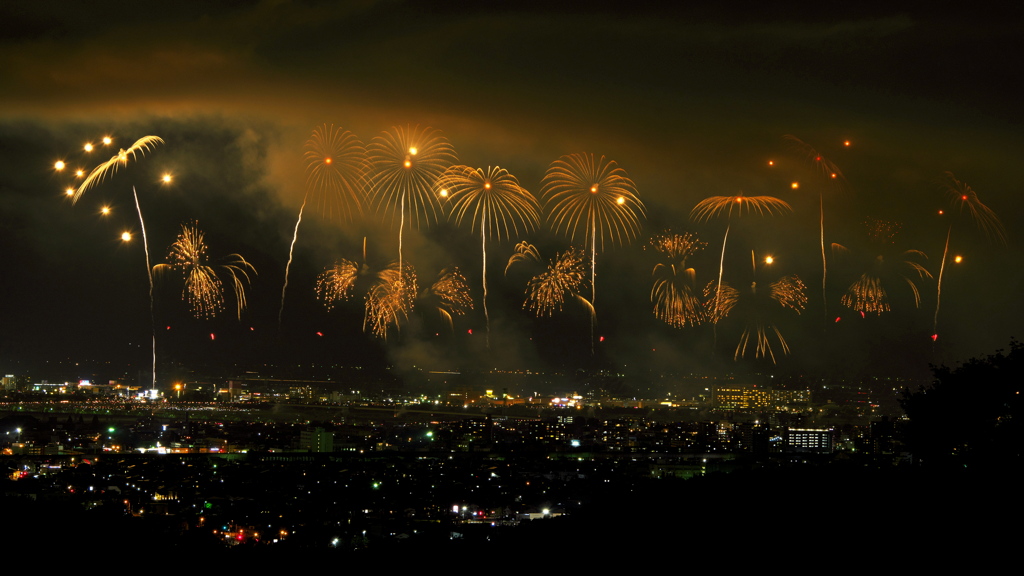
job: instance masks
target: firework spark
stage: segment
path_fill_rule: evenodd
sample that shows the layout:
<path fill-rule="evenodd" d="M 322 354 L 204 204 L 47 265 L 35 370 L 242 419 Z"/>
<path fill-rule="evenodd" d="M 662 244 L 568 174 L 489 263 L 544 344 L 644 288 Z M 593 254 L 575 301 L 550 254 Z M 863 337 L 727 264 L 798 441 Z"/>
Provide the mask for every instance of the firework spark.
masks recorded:
<path fill-rule="evenodd" d="M 160 264 L 154 267 L 155 272 L 172 271 L 180 273 L 184 280 L 182 296 L 189 304 L 195 318 L 214 318 L 224 309 L 224 281 L 219 277 L 223 275 L 229 278 L 235 295 L 237 315 L 239 319 L 246 306 L 245 285 L 251 282 L 249 273 L 256 273 L 255 268 L 240 255 L 234 254 L 227 257 L 227 262 L 216 265 L 209 264 L 208 247 L 205 242 L 204 234 L 195 223 L 190 225 L 182 224 L 182 229 L 174 243 L 170 246 L 166 264 Z"/>
<path fill-rule="evenodd" d="M 667 258 L 668 262 L 658 262 L 652 272 L 654 282 L 651 293 L 651 300 L 654 305 L 654 315 L 664 322 L 675 328 L 681 328 L 687 325 L 695 326 L 704 322 L 705 312 L 700 298 L 696 293 L 695 270 L 686 266 L 686 259 L 701 250 L 708 244 L 698 240 L 696 236 L 686 233 L 681 235 L 667 232 L 652 239 L 650 245 Z"/>
<path fill-rule="evenodd" d="M 487 306 L 487 284 L 486 280 L 487 260 L 486 246 L 488 238 L 500 240 L 508 238 L 512 234 L 516 235 L 534 230 L 539 220 L 537 201 L 507 170 L 492 166 L 485 170 L 458 165 L 447 169 L 442 176 L 439 185 L 447 191 L 451 207 L 450 217 L 460 226 L 468 219 L 473 233 L 479 231 L 482 249 L 483 267 L 482 277 L 483 291 L 482 305 L 486 321 L 489 340 L 489 318 Z"/>
<path fill-rule="evenodd" d="M 144 156 L 159 144 L 165 143 L 162 138 L 155 136 L 146 136 L 139 139 L 127 149 L 122 149 L 108 160 L 95 167 L 85 178 L 77 188 L 72 198 L 72 202 L 76 203 L 85 192 L 100 183 L 108 176 L 112 176 L 121 168 L 127 166 L 129 159 L 136 160 L 138 155 Z"/>
<path fill-rule="evenodd" d="M 987 206 L 978 199 L 977 194 L 969 185 L 957 179 L 952 172 L 945 172 L 943 182 L 943 187 L 950 201 L 951 206 L 955 213 L 968 216 L 990 241 L 1002 246 L 1006 246 L 1006 230 L 997 215 Z M 949 250 L 953 221 L 951 221 L 948 228 L 937 284 L 937 293 L 936 306 L 933 321 L 932 338 L 934 342 L 938 338 L 937 325 L 942 293 L 942 283 Z M 961 258 L 957 256 L 956 262 L 960 262 Z"/>

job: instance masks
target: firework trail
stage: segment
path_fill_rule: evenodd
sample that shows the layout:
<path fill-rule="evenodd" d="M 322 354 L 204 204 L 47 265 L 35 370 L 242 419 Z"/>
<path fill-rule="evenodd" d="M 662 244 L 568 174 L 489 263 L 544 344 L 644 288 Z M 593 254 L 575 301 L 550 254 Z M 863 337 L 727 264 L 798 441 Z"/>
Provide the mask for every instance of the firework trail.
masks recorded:
<path fill-rule="evenodd" d="M 927 256 L 919 250 L 907 250 L 900 252 L 895 250 L 895 237 L 902 227 L 899 223 L 881 220 L 871 220 L 866 223 L 873 256 L 862 266 L 866 269 L 850 286 L 841 299 L 841 304 L 858 312 L 880 314 L 891 310 L 886 286 L 891 283 L 901 281 L 906 283 L 914 296 L 915 308 L 920 306 L 920 292 L 912 276 L 916 275 L 917 279 L 932 278 L 931 273 L 917 260 L 926 260 Z M 840 244 L 833 243 L 833 252 L 844 257 L 852 252 Z"/>
<path fill-rule="evenodd" d="M 624 244 L 637 236 L 640 228 L 640 219 L 645 216 L 645 208 L 638 196 L 635 184 L 617 163 L 602 156 L 598 159 L 591 153 L 564 155 L 551 164 L 542 181 L 542 196 L 548 223 L 555 232 L 565 234 L 575 243 L 579 232 L 583 233 L 582 241 L 590 244 L 591 306 L 596 298 L 596 252 L 599 235 L 602 251 L 606 242 Z M 593 339 L 594 323 L 592 318 L 591 327 L 591 347 L 593 353 Z"/>
<path fill-rule="evenodd" d="M 667 232 L 652 239 L 649 244 L 668 259 L 668 263 L 657 263 L 651 273 L 654 280 L 651 293 L 654 315 L 667 324 L 675 328 L 681 328 L 687 325 L 695 326 L 701 324 L 705 318 L 705 312 L 700 298 L 696 293 L 695 270 L 686 266 L 687 258 L 702 250 L 708 244 L 698 240 L 696 236 L 689 233 L 675 234 Z"/>
<path fill-rule="evenodd" d="M 706 222 L 715 217 L 720 217 L 724 215 L 727 221 L 720 258 L 720 267 L 716 291 L 721 291 L 724 286 L 722 280 L 724 269 L 724 256 L 732 218 L 734 214 L 739 217 L 745 213 L 756 214 L 760 216 L 780 214 L 791 211 L 789 204 L 777 198 L 768 196 L 751 196 L 738 195 L 734 196 L 718 196 L 710 197 L 698 203 L 691 212 L 691 219 L 701 222 Z M 722 317 L 717 314 L 720 305 L 717 301 L 713 308 L 717 313 L 708 316 L 714 326 L 717 325 L 717 319 Z M 715 300 L 721 298 L 720 293 Z"/>
<path fill-rule="evenodd" d="M 956 178 L 952 172 L 945 172 L 943 182 L 943 187 L 950 201 L 951 208 L 954 212 L 953 217 L 965 214 L 973 221 L 989 240 L 1001 245 L 1006 245 L 1006 231 L 998 216 L 988 207 L 979 200 L 976 193 L 970 186 Z M 942 283 L 947 260 L 953 223 L 951 219 L 947 232 L 939 274 L 937 281 L 937 297 L 933 323 L 932 340 L 936 342 L 938 338 L 937 325 L 942 293 Z"/>
<path fill-rule="evenodd" d="M 154 390 L 156 387 L 156 335 L 155 322 L 154 299 L 153 292 L 154 286 L 152 270 L 150 262 L 148 246 L 148 241 L 143 218 L 135 186 L 133 186 L 133 196 L 140 221 L 140 225 L 143 238 L 145 258 L 149 288 L 148 286 L 149 308 L 151 321 L 152 361 L 153 380 L 152 384 Z"/>
<path fill-rule="evenodd" d="M 835 191 L 840 192 L 846 190 L 846 180 L 838 166 L 833 162 L 824 157 L 813 148 L 794 135 L 784 135 L 783 140 L 789 143 L 794 152 L 804 157 L 821 179 L 833 186 Z M 827 275 L 827 265 L 824 235 L 823 191 L 819 188 L 819 216 L 820 244 L 822 263 L 822 294 L 826 317 L 828 316 L 826 291 Z"/>
<path fill-rule="evenodd" d="M 486 249 L 487 239 L 491 237 L 499 241 L 524 232 L 534 231 L 539 221 L 539 206 L 535 198 L 521 186 L 515 177 L 503 168 L 472 169 L 466 166 L 457 165 L 446 169 L 440 180 L 442 194 L 450 199 L 451 207 L 450 217 L 460 226 L 468 219 L 472 232 L 480 231 L 483 263 L 482 281 L 483 289 L 482 305 L 486 322 L 487 344 L 489 348 L 489 317 L 487 305 L 487 256 Z"/>
<path fill-rule="evenodd" d="M 315 128 L 311 136 L 306 142 L 304 155 L 306 178 L 306 190 L 294 229 L 287 262 L 278 319 L 280 329 L 295 245 L 307 202 L 312 201 L 324 216 L 333 218 L 336 213 L 344 222 L 352 221 L 356 215 L 362 215 L 365 200 L 361 185 L 367 169 L 366 151 L 361 141 L 352 133 L 339 127 L 325 124 Z"/>
<path fill-rule="evenodd" d="M 153 270 L 157 272 L 170 271 L 180 272 L 184 280 L 182 296 L 189 304 L 195 318 L 214 318 L 224 309 L 224 282 L 219 276 L 218 272 L 229 276 L 236 300 L 236 313 L 239 320 L 246 305 L 245 284 L 251 282 L 249 272 L 256 273 L 255 268 L 237 253 L 229 256 L 230 261 L 219 265 L 210 265 L 203 233 L 194 222 L 192 225 L 182 225 L 182 230 L 173 244 L 169 247 L 168 263 L 155 266 Z"/>
<path fill-rule="evenodd" d="M 283 286 L 282 291 L 278 317 L 278 325 L 280 329 L 285 301 L 286 293 L 289 281 L 290 266 L 291 266 L 293 259 L 294 247 L 297 241 L 297 235 L 302 219 L 303 213 L 306 203 L 305 197 L 300 209 L 293 234 L 293 238 L 290 245 Z"/>
<path fill-rule="evenodd" d="M 423 127 L 397 127 L 374 138 L 367 148 L 368 164 L 367 183 L 370 199 L 370 209 L 392 225 L 398 220 L 399 230 L 399 268 L 403 261 L 402 246 L 406 217 L 410 218 L 414 227 L 419 228 L 421 224 L 426 227 L 438 221 L 442 213 L 436 193 L 439 178 L 446 169 L 457 161 L 457 156 L 453 147 L 438 129 Z"/>

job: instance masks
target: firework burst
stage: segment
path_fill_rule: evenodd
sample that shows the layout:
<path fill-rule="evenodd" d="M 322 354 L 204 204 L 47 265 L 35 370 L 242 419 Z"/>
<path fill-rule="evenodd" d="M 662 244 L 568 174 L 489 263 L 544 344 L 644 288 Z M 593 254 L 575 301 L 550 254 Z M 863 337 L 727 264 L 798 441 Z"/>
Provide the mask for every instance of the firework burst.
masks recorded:
<path fill-rule="evenodd" d="M 439 181 L 442 191 L 449 198 L 451 205 L 450 217 L 460 226 L 469 221 L 472 232 L 480 231 L 483 265 L 482 279 L 483 289 L 482 305 L 489 335 L 489 318 L 487 306 L 487 284 L 486 280 L 487 260 L 486 246 L 488 238 L 500 240 L 508 238 L 512 234 L 534 230 L 539 220 L 537 200 L 521 186 L 515 177 L 502 168 L 475 169 L 459 165 L 446 170 Z"/>
<path fill-rule="evenodd" d="M 580 294 L 585 276 L 585 269 L 583 263 L 584 254 L 579 248 L 572 247 L 565 252 L 558 254 L 549 263 L 546 270 L 532 277 L 528 282 L 523 307 L 535 313 L 537 317 L 550 316 L 562 310 L 567 297 L 577 300 L 588 310 L 593 322 L 594 312 L 592 304 Z M 532 262 L 539 265 L 541 261 L 538 250 L 533 246 L 522 241 L 516 248 L 516 253 L 509 259 L 509 266 L 518 262 Z"/>
<path fill-rule="evenodd" d="M 745 325 L 734 353 L 734 362 L 744 357 L 749 349 L 753 349 L 755 358 L 770 358 L 774 365 L 777 361 L 775 351 L 772 346 L 772 336 L 777 341 L 779 350 L 783 354 L 788 354 L 791 349 L 777 326 L 777 319 L 779 312 L 789 310 L 800 314 L 806 306 L 807 301 L 805 284 L 795 275 L 783 277 L 768 285 L 768 289 L 754 281 L 745 289 L 739 290 L 727 284 L 719 285 L 712 281 L 704 289 L 706 313 L 710 320 L 717 323 L 731 314 L 741 317 Z"/>
<path fill-rule="evenodd" d="M 127 166 L 129 160 L 137 160 L 138 156 L 144 156 L 158 145 L 164 143 L 162 138 L 153 135 L 140 138 L 127 149 L 121 149 L 110 159 L 98 165 L 86 175 L 83 170 L 76 170 L 76 177 L 83 178 L 82 182 L 75 188 L 69 187 L 66 193 L 71 197 L 73 205 L 88 190 L 102 182 L 106 177 L 115 174 L 119 169 Z M 146 268 L 149 285 L 149 295 L 152 349 L 152 387 L 156 389 L 156 333 L 153 291 L 154 285 L 148 247 L 148 238 L 136 188 L 132 186 L 132 191 L 142 234 Z M 59 160 L 54 169 L 63 170 L 66 164 Z M 86 152 L 91 152 L 94 148 L 90 142 L 83 147 Z M 112 144 L 112 139 L 107 135 L 103 140 L 104 145 Z M 170 182 L 171 176 L 166 174 L 162 179 L 165 184 Z M 130 240 L 130 236 L 121 236 L 126 241 Z"/>
<path fill-rule="evenodd" d="M 328 311 L 333 310 L 338 302 L 349 299 L 360 276 L 361 265 L 346 259 L 341 259 L 318 276 L 316 287 L 317 295 Z"/>
<path fill-rule="evenodd" d="M 418 287 L 415 270 L 409 262 L 401 266 L 393 263 L 379 274 L 380 280 L 371 287 L 365 298 L 364 332 L 368 330 L 377 337 L 386 340 L 391 326 L 399 331 L 413 309 Z"/>
<path fill-rule="evenodd" d="M 330 218 L 336 214 L 347 222 L 362 214 L 365 201 L 362 185 L 367 166 L 366 150 L 361 141 L 352 133 L 339 127 L 325 124 L 314 129 L 312 135 L 305 145 L 304 159 L 306 163 L 307 194 L 312 198 L 319 211 Z"/>
<path fill-rule="evenodd" d="M 238 254 L 229 255 L 225 263 L 216 265 L 209 264 L 208 248 L 205 242 L 204 234 L 195 223 L 189 225 L 183 224 L 182 229 L 174 243 L 170 246 L 166 264 L 160 264 L 154 267 L 154 272 L 171 271 L 180 273 L 184 280 L 182 298 L 188 302 L 193 314 L 197 318 L 214 318 L 224 309 L 224 281 L 219 277 L 223 275 L 228 278 L 235 294 L 237 315 L 239 319 L 246 305 L 245 285 L 251 282 L 249 273 L 256 273 L 255 268 Z"/>
<path fill-rule="evenodd" d="M 652 272 L 654 281 L 651 293 L 654 315 L 662 321 L 675 328 L 681 328 L 687 325 L 695 326 L 701 324 L 705 318 L 705 311 L 700 298 L 696 293 L 695 269 L 686 267 L 687 258 L 702 250 L 708 244 L 698 240 L 696 236 L 686 233 L 681 235 L 667 232 L 652 239 L 649 244 L 669 261 L 657 263 Z"/>
<path fill-rule="evenodd" d="M 887 287 L 893 283 L 903 282 L 910 288 L 916 307 L 920 305 L 920 294 L 916 281 L 932 277 L 931 273 L 918 261 L 927 259 L 926 254 L 918 250 L 899 251 L 895 249 L 895 238 L 902 227 L 897 223 L 881 220 L 870 220 L 866 224 L 874 255 L 862 266 L 867 269 L 852 283 L 841 299 L 841 304 L 858 312 L 880 314 L 891 310 Z M 833 244 L 833 253 L 844 256 L 851 254 L 850 250 L 839 244 Z"/>
<path fill-rule="evenodd" d="M 139 139 L 127 149 L 121 149 L 111 158 L 95 167 L 84 179 L 79 185 L 72 196 L 72 202 L 76 203 L 85 192 L 100 183 L 109 176 L 115 174 L 118 170 L 127 166 L 129 160 L 136 160 L 138 156 L 142 156 L 154 149 L 156 145 L 165 143 L 162 138 L 155 136 L 146 136 Z"/>
<path fill-rule="evenodd" d="M 318 277 L 316 287 L 317 297 L 330 312 L 342 300 L 347 300 L 363 285 L 370 284 L 364 296 L 364 315 L 363 330 L 372 332 L 375 336 L 386 340 L 389 328 L 393 325 L 396 329 L 400 329 L 400 324 L 406 320 L 414 305 L 418 287 L 415 269 L 408 263 L 401 265 L 396 261 L 382 269 L 372 270 L 366 260 L 366 238 L 363 243 L 363 262 L 355 262 L 345 259 L 340 260 L 333 266 L 327 268 Z"/>
<path fill-rule="evenodd" d="M 457 162 L 457 156 L 453 147 L 438 129 L 423 127 L 397 127 L 374 138 L 367 147 L 368 164 L 367 187 L 369 191 L 370 209 L 385 221 L 393 225 L 397 219 L 399 230 L 399 261 L 402 262 L 402 239 L 407 217 L 415 228 L 426 227 L 438 221 L 442 213 L 437 196 L 437 185 L 440 177 L 448 167 Z"/>
<path fill-rule="evenodd" d="M 433 307 L 447 323 L 450 330 L 454 330 L 453 321 L 453 315 L 463 315 L 469 310 L 473 310 L 473 302 L 466 279 L 459 269 L 456 267 L 443 269 L 438 278 L 424 293 L 423 299 L 429 301 Z"/>

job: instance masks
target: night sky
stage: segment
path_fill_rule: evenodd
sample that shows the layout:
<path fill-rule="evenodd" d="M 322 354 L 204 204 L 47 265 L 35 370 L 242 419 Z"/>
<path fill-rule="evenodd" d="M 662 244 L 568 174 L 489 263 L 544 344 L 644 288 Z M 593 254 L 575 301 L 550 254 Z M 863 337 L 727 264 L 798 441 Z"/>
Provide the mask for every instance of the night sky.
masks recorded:
<path fill-rule="evenodd" d="M 3 4 L 0 18 L 0 369 L 43 372 L 48 363 L 81 363 L 84 376 L 99 362 L 112 361 L 110 372 L 149 365 L 148 283 L 141 243 L 120 241 L 122 230 L 139 231 L 131 189 L 137 189 L 154 263 L 162 262 L 182 223 L 198 221 L 214 258 L 241 253 L 257 269 L 241 323 L 229 311 L 216 320 L 195 320 L 181 302 L 181 284 L 159 277 L 155 294 L 160 362 L 191 367 L 327 364 L 459 369 L 578 368 L 680 372 L 764 371 L 852 378 L 925 373 L 929 363 L 952 363 L 1004 347 L 1020 330 L 1024 262 L 1018 251 L 1021 187 L 1015 173 L 1024 152 L 1020 93 L 1012 90 L 1024 44 L 1021 13 L 882 8 L 870 5 L 787 10 L 664 9 L 651 4 L 569 3 L 554 11 L 545 2 L 264 2 L 87 3 L 49 2 Z M 347 222 L 308 211 L 300 228 L 281 327 L 277 314 L 292 231 L 305 190 L 303 144 L 322 123 L 350 129 L 365 143 L 395 126 L 430 126 L 442 130 L 465 165 L 502 166 L 539 198 L 544 170 L 562 155 L 585 152 L 614 159 L 633 179 L 647 212 L 642 231 L 627 247 L 607 246 L 597 258 L 597 353 L 591 357 L 587 313 L 571 306 L 554 319 L 535 319 L 522 306 L 526 274 L 501 274 L 517 240 L 530 240 L 547 259 L 571 245 L 548 229 L 487 247 L 491 348 L 484 346 L 481 309 L 456 319 L 454 334 L 422 309 L 385 344 L 363 333 L 359 296 L 328 313 L 315 297 L 316 275 L 340 258 L 359 259 L 366 236 L 368 260 L 378 266 L 397 257 L 397 232 L 372 219 Z M 778 324 L 793 350 L 774 366 L 752 354 L 732 361 L 743 323 L 736 317 L 711 327 L 672 329 L 651 314 L 651 270 L 660 260 L 647 241 L 667 229 L 697 233 L 709 246 L 691 259 L 700 287 L 716 277 L 726 221 L 692 222 L 689 212 L 704 197 L 773 195 L 792 204 L 791 215 L 733 220 L 725 258 L 725 282 L 750 283 L 750 251 L 777 259 L 761 281 L 795 273 L 806 282 L 809 302 L 802 314 L 782 314 Z M 966 260 L 945 270 L 938 342 L 931 341 L 936 280 L 919 278 L 920 308 L 902 280 L 889 285 L 892 313 L 862 318 L 838 302 L 870 251 L 863 223 L 875 218 L 902 224 L 889 251 L 921 250 L 925 267 L 937 277 L 948 223 L 936 211 L 950 207 L 939 182 L 947 170 L 972 187 L 1009 230 L 1007 247 L 991 242 L 967 219 L 955 221 L 949 249 Z M 405 257 L 417 267 L 421 288 L 446 266 L 460 266 L 479 299 L 481 245 L 468 228 L 445 223 L 427 230 L 405 231 Z M 110 134 L 122 148 L 144 135 L 159 135 L 166 142 L 71 204 L 63 193 L 69 178 L 52 170 L 57 158 L 88 169 L 112 155 L 108 149 L 85 158 L 81 144 Z M 842 195 L 823 185 L 782 139 L 794 134 L 840 166 L 850 185 Z M 828 313 L 822 304 L 817 202 L 824 189 L 825 241 L 850 247 L 851 259 L 829 259 Z M 165 171 L 175 175 L 170 186 L 158 182 Z"/>

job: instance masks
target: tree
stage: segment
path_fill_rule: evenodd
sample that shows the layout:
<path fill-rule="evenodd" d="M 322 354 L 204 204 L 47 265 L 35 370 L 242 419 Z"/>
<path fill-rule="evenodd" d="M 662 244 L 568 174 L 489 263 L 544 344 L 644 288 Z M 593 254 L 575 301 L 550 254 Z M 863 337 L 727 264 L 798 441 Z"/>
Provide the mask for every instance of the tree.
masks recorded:
<path fill-rule="evenodd" d="M 909 442 L 919 463 L 926 466 L 948 466 L 1017 467 L 1021 458 L 1022 430 L 1021 396 L 1020 392 L 1024 378 L 1024 344 L 1013 339 L 1008 354 L 1001 350 L 985 358 L 971 359 L 957 368 L 941 367 L 932 368 L 936 379 L 930 387 L 921 386 L 917 391 L 904 390 L 901 404 L 911 423 Z"/>

